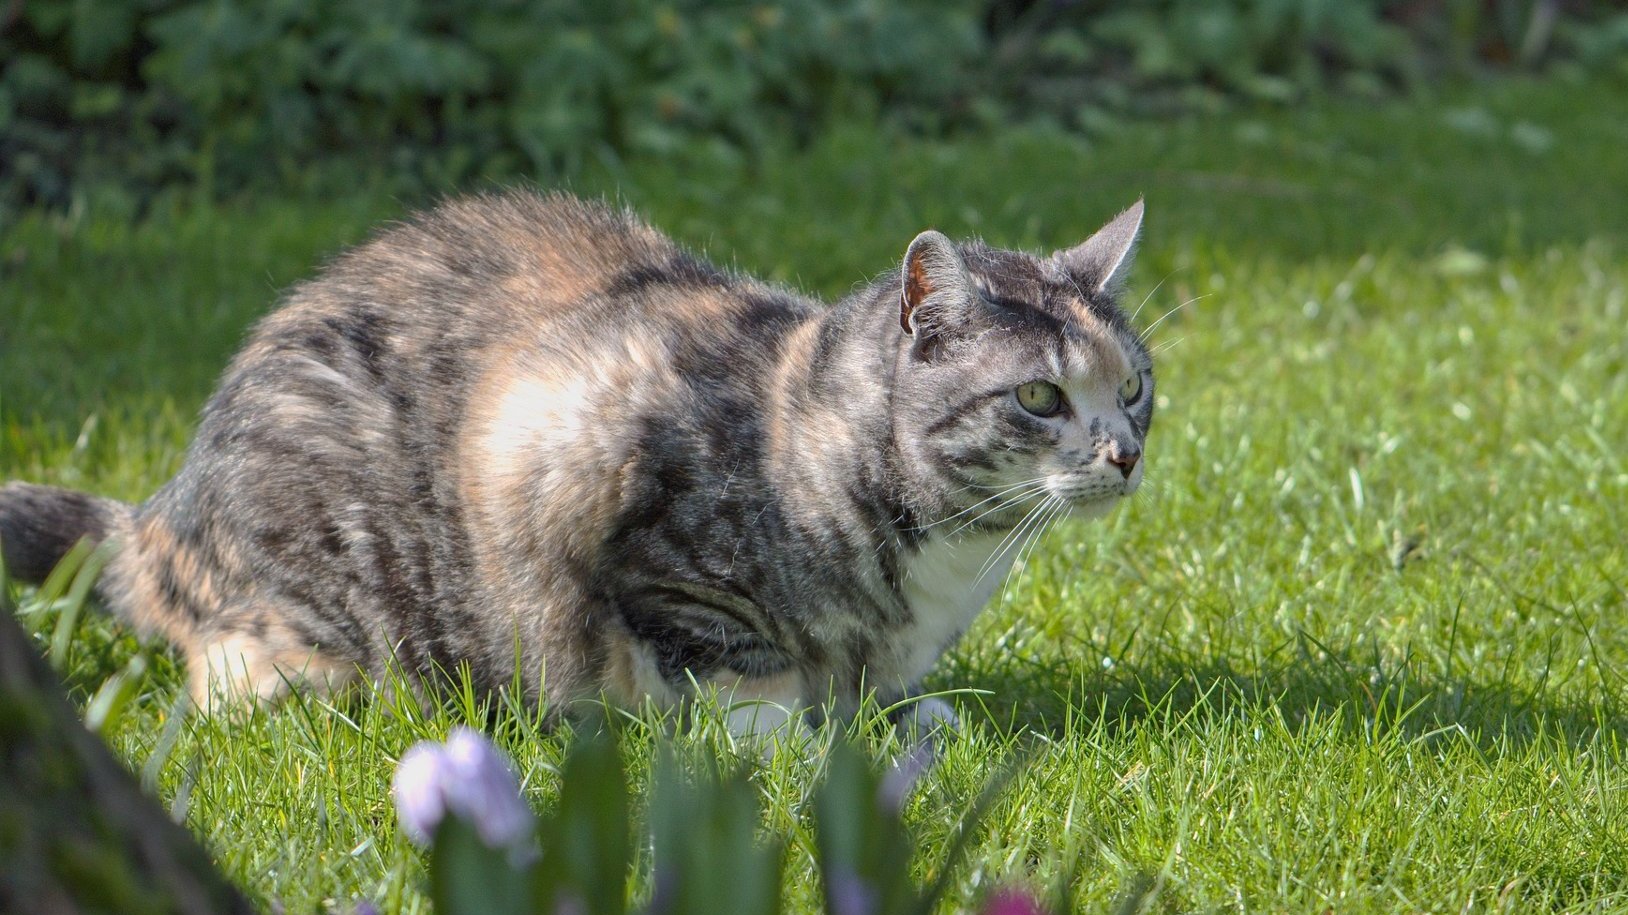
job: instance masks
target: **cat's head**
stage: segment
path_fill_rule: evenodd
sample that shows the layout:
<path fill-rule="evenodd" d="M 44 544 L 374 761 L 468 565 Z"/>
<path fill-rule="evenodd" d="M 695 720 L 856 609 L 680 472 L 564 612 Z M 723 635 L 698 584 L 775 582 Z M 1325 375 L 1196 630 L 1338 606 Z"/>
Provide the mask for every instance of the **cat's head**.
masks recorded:
<path fill-rule="evenodd" d="M 1154 385 L 1150 353 L 1115 301 L 1135 249 L 1143 208 L 1140 200 L 1083 243 L 1045 257 L 955 242 L 935 231 L 924 232 L 911 243 L 903 261 L 899 319 L 904 330 L 894 383 L 893 424 L 909 476 L 938 497 L 934 501 L 984 526 L 1008 526 L 1042 503 L 1086 516 L 1102 514 L 1136 490 L 1144 477 L 1144 442 L 1152 418 Z"/>

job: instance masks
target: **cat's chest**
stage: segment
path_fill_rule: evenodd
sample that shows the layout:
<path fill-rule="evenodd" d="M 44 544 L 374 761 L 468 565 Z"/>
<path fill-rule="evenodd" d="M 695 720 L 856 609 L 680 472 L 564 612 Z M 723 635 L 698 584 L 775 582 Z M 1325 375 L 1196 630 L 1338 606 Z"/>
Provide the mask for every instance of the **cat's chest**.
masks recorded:
<path fill-rule="evenodd" d="M 899 668 L 896 674 L 908 684 L 922 677 L 967 628 L 1004 579 L 1012 561 L 1014 549 L 1000 549 L 1005 538 L 997 533 L 929 542 L 904 561 L 901 592 L 910 611 L 912 620 L 895 636 L 894 645 Z"/>

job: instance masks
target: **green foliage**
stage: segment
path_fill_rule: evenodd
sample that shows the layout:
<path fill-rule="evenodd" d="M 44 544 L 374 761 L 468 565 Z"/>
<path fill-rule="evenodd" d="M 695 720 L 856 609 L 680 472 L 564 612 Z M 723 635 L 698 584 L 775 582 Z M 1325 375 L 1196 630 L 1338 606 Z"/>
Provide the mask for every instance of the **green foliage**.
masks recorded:
<path fill-rule="evenodd" d="M 144 0 L 94 9 L 82 0 L 47 0 L 22 6 L 20 17 L 1 33 L 0 160 L 8 163 L 0 191 L 23 200 L 60 201 L 74 180 L 107 181 L 143 188 L 182 178 L 212 191 L 268 181 L 284 186 L 309 184 L 312 163 L 338 155 L 337 171 L 368 168 L 437 185 L 485 174 L 551 175 L 595 158 L 633 153 L 663 154 L 682 141 L 707 138 L 726 150 L 755 150 L 772 137 L 807 136 L 832 115 L 897 107 L 909 121 L 932 121 L 954 101 L 960 63 L 979 47 L 966 3 L 948 10 L 926 2 L 792 0 L 778 5 L 650 0 L 527 2 L 523 0 L 313 4 L 292 0 Z"/>
<path fill-rule="evenodd" d="M 715 163 L 755 158 L 771 145 L 803 144 L 840 119 L 928 134 L 1036 118 L 1101 134 L 1127 115 L 1212 108 L 1233 99 L 1281 103 L 1329 89 L 1375 94 L 1417 84 L 1435 75 L 1504 67 L 1620 68 L 1628 53 L 1628 12 L 1554 0 L 1181 0 L 1041 2 L 1034 0 L 785 0 L 776 4 L 695 0 L 456 0 L 315 4 L 291 0 L 134 0 L 106 5 L 80 0 L 38 0 L 15 6 L 0 27 L 0 201 L 61 203 L 96 193 L 138 203 L 167 186 L 187 187 L 211 196 L 249 186 L 320 190 L 351 186 L 359 172 L 409 191 L 517 175 L 546 179 L 634 156 L 657 158 L 705 145 Z"/>
<path fill-rule="evenodd" d="M 78 725 L 76 709 L 61 695 L 61 686 L 28 634 L 9 614 L 0 615 L 0 912 L 47 911 L 93 913 L 233 913 L 250 911 L 245 901 L 212 866 L 202 846 L 166 816 L 161 807 L 142 794 L 130 772 L 102 742 Z M 84 576 L 83 554 L 71 563 Z"/>
<path fill-rule="evenodd" d="M 1012 2 L 996 4 L 1009 22 L 995 33 L 992 91 L 1014 110 L 1049 117 L 1067 125 L 1101 130 L 1125 114 L 1216 108 L 1231 99 L 1284 104 L 1329 89 L 1373 96 L 1414 86 L 1444 74 L 1470 75 L 1494 68 L 1541 68 L 1560 62 L 1582 67 L 1619 67 L 1628 50 L 1628 10 L 1613 13 L 1598 4 L 1527 0 L 1144 0 L 1116 3 L 1090 1 L 1055 4 Z"/>
<path fill-rule="evenodd" d="M 780 910 L 786 844 L 780 836 L 761 836 L 761 805 L 747 768 L 740 767 L 728 772 L 717 772 L 718 763 L 701 762 L 694 774 L 687 772 L 669 746 L 660 754 L 648 817 L 655 857 L 651 899 L 648 908 L 651 913 L 705 913 L 720 899 L 730 899 L 739 915 L 776 915 Z"/>
<path fill-rule="evenodd" d="M 517 866 L 502 853 L 493 850 L 482 842 L 473 824 L 456 817 L 448 817 L 437 830 L 434 837 L 435 860 L 430 870 L 430 895 L 438 912 L 501 915 L 527 915 L 539 912 L 570 911 L 555 905 L 543 909 L 536 900 L 538 891 L 553 890 L 557 885 L 540 880 L 541 872 Z M 625 875 L 618 875 L 618 890 Z M 590 909 L 593 915 L 601 915 L 600 911 Z"/>

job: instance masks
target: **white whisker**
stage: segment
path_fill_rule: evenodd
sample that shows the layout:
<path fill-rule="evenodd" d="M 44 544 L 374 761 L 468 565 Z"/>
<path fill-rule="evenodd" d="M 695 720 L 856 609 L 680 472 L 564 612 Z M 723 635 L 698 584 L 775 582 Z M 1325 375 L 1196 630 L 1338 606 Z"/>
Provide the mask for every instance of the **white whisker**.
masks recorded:
<path fill-rule="evenodd" d="M 1173 347 L 1187 337 L 1183 336 L 1160 344 L 1150 352 L 1149 357 L 1151 358 Z"/>
<path fill-rule="evenodd" d="M 959 525 L 945 536 L 952 537 L 974 526 L 984 518 L 995 513 L 1021 504 L 1046 489 L 1046 484 L 1043 482 L 1033 486 L 1010 501 L 987 509 Z"/>
<path fill-rule="evenodd" d="M 984 577 L 997 566 L 1013 545 L 1017 545 L 1032 523 L 1044 509 L 1049 506 L 1053 497 L 1049 494 L 1035 508 L 1026 513 L 1018 525 L 1009 532 L 979 570 L 975 582 L 981 583 Z"/>
<path fill-rule="evenodd" d="M 1133 323 L 1140 312 L 1162 286 L 1165 281 L 1175 274 L 1176 270 L 1172 270 L 1163 277 L 1149 292 L 1130 317 L 1129 323 Z"/>
<path fill-rule="evenodd" d="M 1207 293 L 1192 298 L 1174 307 L 1165 313 L 1148 327 L 1140 333 L 1139 338 L 1144 344 L 1154 329 L 1155 329 L 1169 317 L 1187 306 L 1211 295 Z"/>
<path fill-rule="evenodd" d="M 1049 531 L 1054 522 L 1067 511 L 1068 501 L 1054 496 L 1050 511 L 1032 531 L 1025 546 L 1019 550 L 1017 558 L 1008 570 L 1006 578 L 1002 585 L 1001 607 L 1005 606 L 1016 582 L 1020 567 L 1024 567 L 1038 545 Z"/>

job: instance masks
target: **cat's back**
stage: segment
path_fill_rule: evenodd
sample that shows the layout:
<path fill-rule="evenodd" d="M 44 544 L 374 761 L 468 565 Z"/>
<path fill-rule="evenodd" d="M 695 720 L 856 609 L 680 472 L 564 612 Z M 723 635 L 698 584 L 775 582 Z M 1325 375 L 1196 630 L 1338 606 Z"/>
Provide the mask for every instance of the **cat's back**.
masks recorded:
<path fill-rule="evenodd" d="M 351 376 L 418 376 L 429 383 L 449 383 L 455 388 L 516 355 L 529 362 L 579 362 L 581 357 L 615 355 L 630 340 L 662 350 L 656 361 L 706 373 L 712 356 L 733 355 L 735 367 L 743 370 L 778 348 L 778 337 L 813 314 L 816 303 L 719 267 L 689 252 L 629 212 L 565 194 L 510 191 L 454 199 L 378 232 L 371 240 L 339 256 L 314 279 L 296 286 L 278 309 L 264 319 L 234 363 L 234 370 L 285 357 L 312 358 Z"/>
<path fill-rule="evenodd" d="M 437 335 L 454 334 L 466 347 L 513 339 L 563 317 L 601 293 L 614 277 L 666 263 L 683 253 L 665 236 L 624 211 L 566 195 L 510 191 L 456 198 L 382 228 L 365 242 L 339 255 L 314 278 L 294 287 L 279 307 L 262 321 L 236 363 L 251 362 L 269 351 L 308 348 L 326 350 L 325 335 L 408 362 L 429 348 Z"/>

